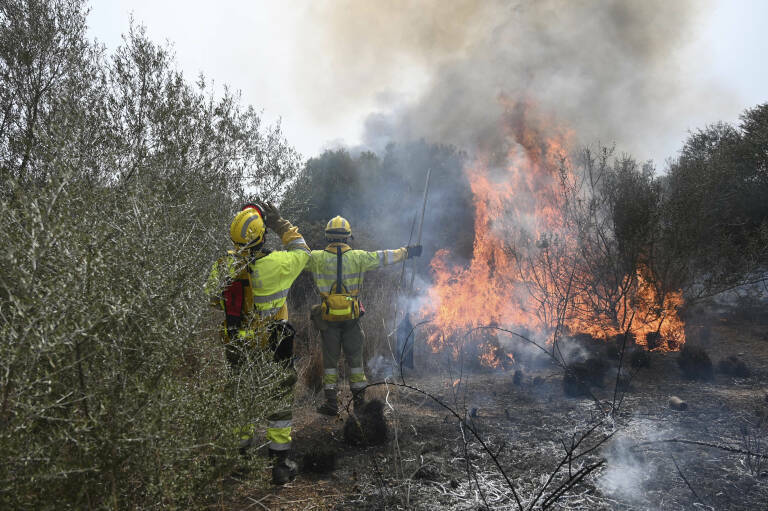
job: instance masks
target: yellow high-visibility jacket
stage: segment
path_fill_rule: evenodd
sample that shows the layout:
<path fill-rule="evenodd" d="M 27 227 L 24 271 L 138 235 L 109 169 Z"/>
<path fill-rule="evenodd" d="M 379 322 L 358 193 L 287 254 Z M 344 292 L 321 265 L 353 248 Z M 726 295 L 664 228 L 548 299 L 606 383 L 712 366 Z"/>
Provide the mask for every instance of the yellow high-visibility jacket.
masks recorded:
<path fill-rule="evenodd" d="M 250 262 L 246 262 L 243 256 L 231 251 L 223 258 L 214 263 L 205 288 L 212 305 L 227 310 L 225 301 L 227 289 L 234 283 L 241 282 L 245 291 L 242 308 L 243 327 L 258 319 L 271 319 L 280 320 L 288 318 L 286 300 L 290 287 L 306 265 L 310 257 L 310 250 L 296 228 L 284 219 L 277 231 L 286 250 L 272 252 L 268 254 L 257 254 Z"/>
<path fill-rule="evenodd" d="M 287 296 L 291 286 L 303 269 L 310 257 L 310 250 L 302 236 L 298 233 L 298 229 L 286 221 L 287 226 L 285 230 L 281 230 L 281 239 L 285 250 L 273 252 L 264 257 L 257 259 L 249 265 L 254 311 L 263 318 L 272 317 L 279 320 L 288 318 L 286 303 Z"/>
<path fill-rule="evenodd" d="M 365 272 L 371 270 L 391 264 L 402 261 L 407 257 L 407 251 L 405 247 L 394 250 L 382 250 L 369 252 L 361 250 L 354 250 L 345 243 L 334 242 L 330 244 L 323 250 L 313 250 L 306 269 L 311 272 L 314 280 L 321 295 L 328 295 L 337 278 L 337 260 L 336 247 L 341 247 L 342 253 L 342 283 L 350 293 L 357 294 L 362 287 Z"/>

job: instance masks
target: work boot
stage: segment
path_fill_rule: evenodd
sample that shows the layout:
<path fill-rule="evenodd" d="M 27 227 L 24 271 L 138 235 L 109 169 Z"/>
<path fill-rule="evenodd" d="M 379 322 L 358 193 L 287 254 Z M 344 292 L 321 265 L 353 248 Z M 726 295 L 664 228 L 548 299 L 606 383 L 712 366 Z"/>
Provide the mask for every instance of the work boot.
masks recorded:
<path fill-rule="evenodd" d="M 320 406 L 316 409 L 318 413 L 330 416 L 334 416 L 338 415 L 337 393 L 336 389 L 325 389 L 325 395 L 326 401 Z"/>
<path fill-rule="evenodd" d="M 283 485 L 292 480 L 298 474 L 298 465 L 293 460 L 289 459 L 290 451 L 274 451 L 270 449 L 269 454 L 270 458 L 274 458 L 274 462 L 272 470 L 272 482 L 276 485 Z"/>
<path fill-rule="evenodd" d="M 353 392 L 353 403 L 354 411 L 359 413 L 362 409 L 365 403 L 365 388 L 361 389 Z"/>

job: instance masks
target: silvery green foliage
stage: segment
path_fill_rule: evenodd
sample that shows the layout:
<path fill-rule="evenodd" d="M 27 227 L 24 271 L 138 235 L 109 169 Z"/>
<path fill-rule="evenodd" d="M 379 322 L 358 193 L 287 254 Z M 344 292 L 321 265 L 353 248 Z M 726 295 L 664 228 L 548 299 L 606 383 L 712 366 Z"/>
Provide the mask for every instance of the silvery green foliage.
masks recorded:
<path fill-rule="evenodd" d="M 207 92 L 203 79 L 193 86 L 175 69 L 168 51 L 151 43 L 140 28 L 131 29 L 121 48 L 110 58 L 86 39 L 83 2 L 60 0 L 11 0 L 0 4 L 0 227 L 4 238 L 0 258 L 0 460 L 0 508 L 204 507 L 216 498 L 217 480 L 239 464 L 233 428 L 251 421 L 260 422 L 282 400 L 279 384 L 285 373 L 265 354 L 257 353 L 236 373 L 227 366 L 203 288 L 211 264 L 226 248 L 228 221 L 245 189 L 262 182 L 259 194 L 277 196 L 296 170 L 299 158 L 275 128 L 264 127 L 254 109 L 240 107 L 238 97 L 227 92 L 221 98 Z"/>

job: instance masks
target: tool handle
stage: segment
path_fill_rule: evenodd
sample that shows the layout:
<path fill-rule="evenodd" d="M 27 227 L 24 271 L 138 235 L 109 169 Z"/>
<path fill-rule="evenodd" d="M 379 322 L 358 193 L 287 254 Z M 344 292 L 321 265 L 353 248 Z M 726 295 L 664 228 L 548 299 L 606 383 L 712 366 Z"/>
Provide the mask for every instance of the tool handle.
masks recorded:
<path fill-rule="evenodd" d="M 419 224 L 417 240 L 417 245 L 421 245 L 422 237 L 422 230 L 424 219 L 429 187 L 431 171 L 431 168 L 428 168 L 423 198 L 421 217 Z M 413 289 L 415 277 L 415 268 L 413 268 L 409 289 L 411 292 Z"/>

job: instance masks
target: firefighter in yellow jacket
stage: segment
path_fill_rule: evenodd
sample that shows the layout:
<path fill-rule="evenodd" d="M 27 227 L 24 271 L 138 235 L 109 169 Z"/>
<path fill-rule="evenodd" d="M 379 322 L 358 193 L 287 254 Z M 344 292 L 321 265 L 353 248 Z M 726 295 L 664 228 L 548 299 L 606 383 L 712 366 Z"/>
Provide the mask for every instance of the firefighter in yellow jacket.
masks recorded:
<path fill-rule="evenodd" d="M 338 413 L 337 390 L 337 365 L 342 348 L 350 368 L 349 384 L 353 394 L 353 402 L 356 410 L 362 405 L 367 384 L 363 366 L 362 351 L 364 336 L 359 320 L 364 311 L 359 299 L 359 293 L 362 288 L 365 272 L 421 255 L 422 245 L 404 247 L 394 250 L 365 251 L 352 249 L 347 243 L 352 234 L 349 222 L 340 215 L 329 220 L 325 230 L 325 237 L 329 243 L 324 250 L 313 250 L 307 266 L 313 277 L 322 298 L 322 303 L 313 309 L 313 322 L 321 332 L 324 373 L 325 402 L 316 410 L 320 413 L 333 416 Z"/>
<path fill-rule="evenodd" d="M 286 299 L 290 288 L 309 260 L 310 251 L 298 229 L 281 217 L 279 211 L 270 203 L 260 206 L 248 204 L 234 218 L 230 227 L 230 234 L 235 247 L 213 265 L 206 287 L 206 291 L 213 305 L 224 310 L 226 319 L 222 331 L 226 346 L 227 361 L 236 370 L 246 358 L 248 349 L 270 349 L 275 361 L 282 362 L 290 369 L 291 375 L 284 383 L 286 408 L 275 411 L 268 416 L 267 436 L 270 456 L 274 458 L 273 479 L 274 484 L 283 484 L 296 475 L 297 465 L 290 458 L 293 385 L 296 379 L 293 370 L 293 340 L 295 331 L 288 322 Z M 281 238 L 285 250 L 271 252 L 263 248 L 266 226 Z M 253 444 L 254 424 L 238 428 L 242 453 Z"/>

